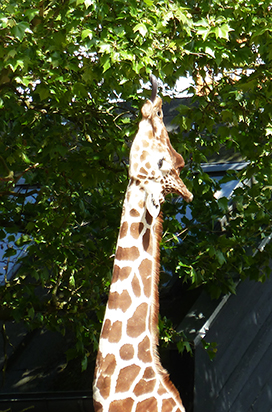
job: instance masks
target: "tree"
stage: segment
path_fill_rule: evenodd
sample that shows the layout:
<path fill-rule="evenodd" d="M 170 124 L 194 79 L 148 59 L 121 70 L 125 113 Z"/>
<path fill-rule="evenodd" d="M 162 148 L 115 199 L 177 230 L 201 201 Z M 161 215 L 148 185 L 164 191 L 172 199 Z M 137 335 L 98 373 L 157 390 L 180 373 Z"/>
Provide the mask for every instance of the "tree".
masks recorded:
<path fill-rule="evenodd" d="M 261 252 L 257 245 L 271 233 L 271 189 L 272 185 L 271 148 L 272 122 L 271 118 L 272 28 L 271 6 L 269 1 L 227 1 L 191 2 L 145 0 L 141 1 L 71 0 L 25 0 L 20 2 L 3 0 L 0 9 L 0 179 L 1 240 L 8 245 L 5 255 L 7 273 L 9 259 L 16 254 L 14 244 L 27 250 L 17 275 L 0 288 L 1 319 L 23 320 L 31 328 L 43 326 L 65 333 L 67 329 L 73 329 L 76 339 L 76 347 L 67 354 L 69 358 L 78 355 L 82 356 L 82 366 L 86 367 L 90 344 L 96 349 L 110 279 L 122 202 L 127 183 L 127 161 L 129 144 L 135 133 L 139 119 L 139 109 L 149 93 L 146 89 L 139 91 L 151 71 L 162 80 L 169 95 L 180 76 L 191 76 L 196 87 L 190 87 L 190 104 L 180 107 L 178 116 L 179 132 L 171 137 L 173 145 L 184 157 L 191 170 L 183 171 L 183 177 L 196 198 L 191 207 L 192 219 L 181 218 L 186 228 L 183 232 L 174 216 L 185 211 L 185 204 L 168 202 L 164 208 L 171 219 L 166 219 L 162 261 L 172 273 L 193 287 L 205 285 L 213 296 L 235 291 L 237 279 L 251 278 L 262 282 L 269 274 L 270 243 Z M 226 198 L 215 200 L 214 193 L 220 186 L 201 170 L 200 164 L 223 147 L 236 153 L 248 163 L 241 172 L 229 172 L 224 180 L 239 179 L 242 184 L 234 191 L 231 209 Z M 215 225 L 224 215 L 228 223 L 223 231 Z M 24 190 L 18 192 L 15 185 L 24 181 Z"/>

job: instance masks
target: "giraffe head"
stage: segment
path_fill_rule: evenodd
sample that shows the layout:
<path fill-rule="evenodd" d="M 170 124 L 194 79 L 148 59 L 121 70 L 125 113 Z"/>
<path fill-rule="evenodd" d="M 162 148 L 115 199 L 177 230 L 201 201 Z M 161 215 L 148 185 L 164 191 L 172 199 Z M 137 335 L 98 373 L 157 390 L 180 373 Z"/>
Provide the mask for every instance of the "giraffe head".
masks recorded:
<path fill-rule="evenodd" d="M 179 177 L 180 172 L 185 163 L 183 157 L 175 151 L 171 144 L 166 128 L 163 121 L 162 102 L 161 98 L 156 96 L 157 84 L 155 77 L 151 76 L 152 86 L 152 98 L 146 102 L 142 108 L 142 119 L 139 125 L 139 129 L 131 147 L 130 158 L 130 167 L 129 172 L 130 178 L 146 192 L 146 206 L 150 214 L 154 217 L 158 216 L 160 209 L 160 205 L 164 200 L 165 195 L 169 193 L 176 193 L 181 196 L 188 202 L 192 201 L 193 196 Z"/>

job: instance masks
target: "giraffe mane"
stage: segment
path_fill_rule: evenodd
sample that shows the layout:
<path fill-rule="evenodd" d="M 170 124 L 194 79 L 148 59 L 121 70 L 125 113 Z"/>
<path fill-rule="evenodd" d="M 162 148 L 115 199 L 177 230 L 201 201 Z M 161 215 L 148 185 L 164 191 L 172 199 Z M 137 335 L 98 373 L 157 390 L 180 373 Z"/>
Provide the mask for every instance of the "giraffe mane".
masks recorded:
<path fill-rule="evenodd" d="M 158 352 L 159 338 L 158 324 L 159 304 L 159 294 L 158 287 L 160 275 L 160 244 L 162 236 L 163 216 L 162 210 L 156 220 L 155 235 L 156 247 L 154 260 L 155 264 L 153 280 L 153 304 L 152 323 L 151 327 L 152 331 L 152 335 L 154 338 L 152 342 L 152 347 L 155 364 L 158 373 L 162 378 L 164 384 L 173 394 L 177 398 L 179 398 L 179 392 L 171 381 L 168 373 L 162 365 L 160 361 Z"/>

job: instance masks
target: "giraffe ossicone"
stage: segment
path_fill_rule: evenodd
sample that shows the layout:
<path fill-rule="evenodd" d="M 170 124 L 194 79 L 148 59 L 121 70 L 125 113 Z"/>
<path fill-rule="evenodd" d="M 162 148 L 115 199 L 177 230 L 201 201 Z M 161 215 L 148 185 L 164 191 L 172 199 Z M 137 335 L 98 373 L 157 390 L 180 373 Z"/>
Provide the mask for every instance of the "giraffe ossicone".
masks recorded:
<path fill-rule="evenodd" d="M 94 408 L 96 412 L 185 412 L 179 393 L 169 379 L 168 374 L 161 366 L 157 352 L 158 338 L 158 292 L 159 270 L 159 245 L 162 229 L 162 221 L 160 207 L 168 193 L 176 193 L 189 203 L 194 197 L 178 175 L 184 166 L 184 159 L 172 147 L 163 121 L 162 100 L 156 96 L 157 83 L 155 77 L 152 77 L 152 98 L 142 106 L 142 119 L 139 124 L 139 129 L 131 147 L 129 163 L 129 175 L 130 179 L 124 201 L 119 233 L 116 249 L 112 280 L 100 338 L 93 385 Z"/>

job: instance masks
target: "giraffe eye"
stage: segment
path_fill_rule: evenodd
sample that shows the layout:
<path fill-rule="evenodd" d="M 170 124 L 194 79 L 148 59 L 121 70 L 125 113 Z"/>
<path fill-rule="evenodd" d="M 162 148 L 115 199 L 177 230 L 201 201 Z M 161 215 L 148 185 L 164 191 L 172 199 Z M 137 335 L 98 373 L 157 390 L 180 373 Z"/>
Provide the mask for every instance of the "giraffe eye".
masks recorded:
<path fill-rule="evenodd" d="M 157 113 L 157 116 L 160 117 L 161 117 L 161 113 L 160 109 Z"/>
<path fill-rule="evenodd" d="M 163 161 L 166 159 L 163 158 L 159 160 L 158 163 L 158 167 L 160 170 L 163 164 Z"/>

